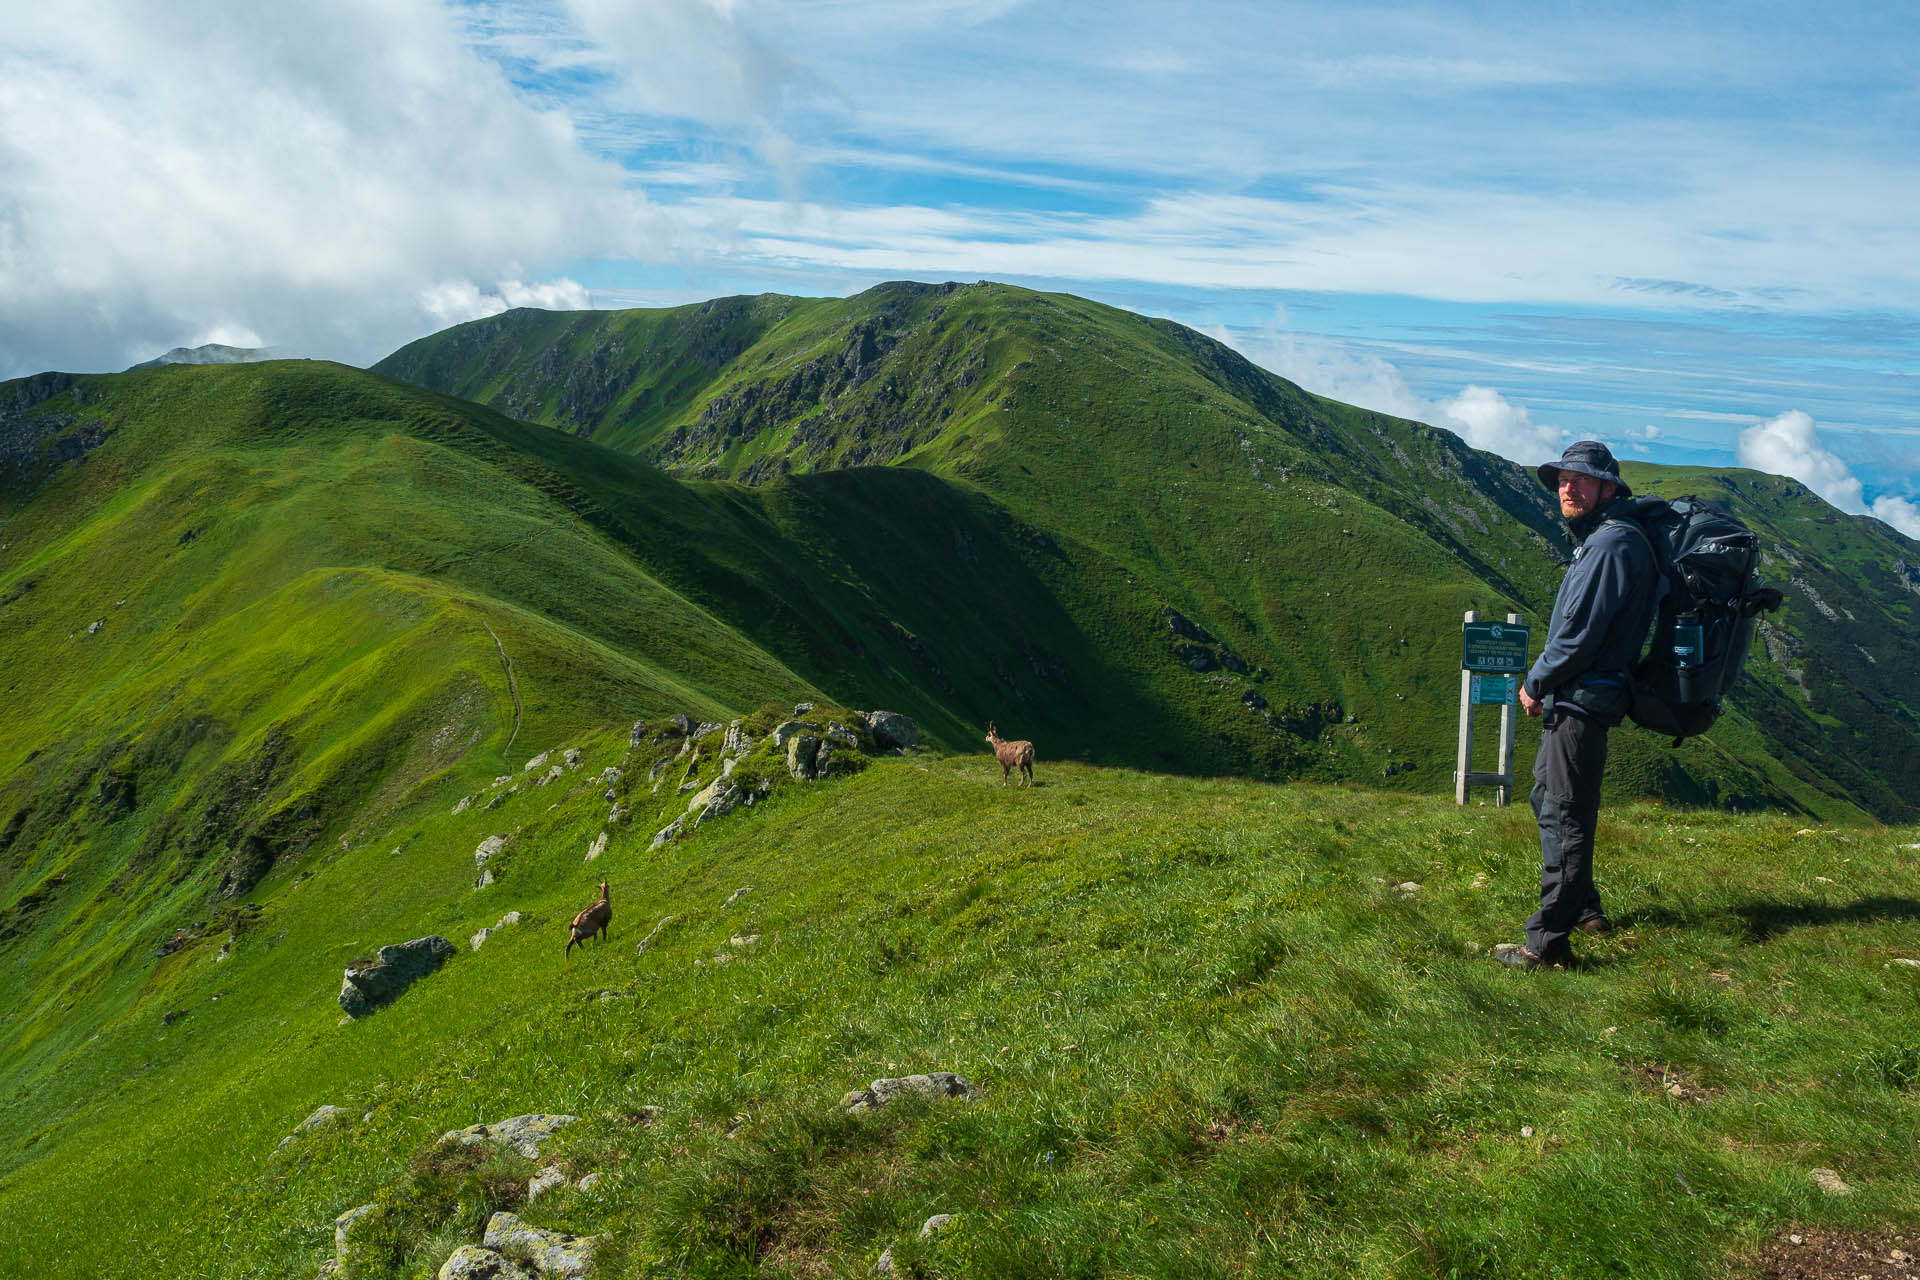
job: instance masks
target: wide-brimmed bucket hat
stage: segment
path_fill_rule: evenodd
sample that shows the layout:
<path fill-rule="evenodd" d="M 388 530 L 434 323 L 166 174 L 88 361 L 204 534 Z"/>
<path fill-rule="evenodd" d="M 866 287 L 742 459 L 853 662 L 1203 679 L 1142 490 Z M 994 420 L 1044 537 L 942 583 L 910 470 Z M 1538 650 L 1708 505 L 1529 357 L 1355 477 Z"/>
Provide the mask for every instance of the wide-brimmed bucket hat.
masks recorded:
<path fill-rule="evenodd" d="M 1559 461 L 1541 464 L 1537 469 L 1537 475 L 1541 483 L 1550 491 L 1558 491 L 1560 472 L 1569 471 L 1609 481 L 1617 486 L 1619 497 L 1631 496 L 1631 489 L 1621 478 L 1617 461 L 1608 448 L 1598 441 L 1581 441 L 1568 446 Z"/>

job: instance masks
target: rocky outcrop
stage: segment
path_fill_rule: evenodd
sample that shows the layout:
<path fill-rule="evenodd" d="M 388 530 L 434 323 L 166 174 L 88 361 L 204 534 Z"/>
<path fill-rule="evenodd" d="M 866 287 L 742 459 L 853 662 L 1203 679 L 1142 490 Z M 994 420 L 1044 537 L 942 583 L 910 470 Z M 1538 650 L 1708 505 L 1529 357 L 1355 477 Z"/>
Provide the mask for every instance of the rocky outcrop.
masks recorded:
<path fill-rule="evenodd" d="M 511 1212 L 501 1211 L 494 1214 L 487 1224 L 483 1243 L 486 1248 L 505 1255 L 526 1259 L 544 1277 L 577 1277 L 592 1274 L 594 1267 L 594 1256 L 601 1238 L 596 1236 L 581 1237 L 531 1226 Z"/>
<path fill-rule="evenodd" d="M 471 1146 L 486 1143 L 510 1147 L 529 1159 L 537 1158 L 544 1143 L 561 1129 L 575 1122 L 578 1117 L 561 1114 L 534 1113 L 509 1118 L 498 1122 L 477 1124 L 443 1134 L 439 1142 Z"/>
<path fill-rule="evenodd" d="M 340 1006 L 350 1018 L 363 1017 L 397 998 L 415 981 L 435 971 L 456 953 L 454 945 L 443 936 L 431 936 L 381 947 L 375 964 L 359 968 L 349 967 L 345 969 L 338 999 Z"/>

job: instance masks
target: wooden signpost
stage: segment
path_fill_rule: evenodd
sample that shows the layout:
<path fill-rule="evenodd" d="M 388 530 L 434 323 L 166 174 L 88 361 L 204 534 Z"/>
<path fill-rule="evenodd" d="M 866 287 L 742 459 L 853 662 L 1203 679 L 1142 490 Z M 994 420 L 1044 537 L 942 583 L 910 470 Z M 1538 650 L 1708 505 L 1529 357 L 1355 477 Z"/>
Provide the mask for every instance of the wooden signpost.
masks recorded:
<path fill-rule="evenodd" d="M 1472 786 L 1496 786 L 1498 806 L 1509 804 L 1514 783 L 1514 714 L 1519 684 L 1526 672 L 1529 634 L 1516 613 L 1507 613 L 1505 623 L 1480 620 L 1477 611 L 1467 611 L 1464 616 L 1462 677 L 1457 761 L 1455 775 L 1456 802 L 1465 805 Z M 1476 772 L 1471 769 L 1474 706 L 1494 703 L 1500 707 L 1499 772 Z"/>

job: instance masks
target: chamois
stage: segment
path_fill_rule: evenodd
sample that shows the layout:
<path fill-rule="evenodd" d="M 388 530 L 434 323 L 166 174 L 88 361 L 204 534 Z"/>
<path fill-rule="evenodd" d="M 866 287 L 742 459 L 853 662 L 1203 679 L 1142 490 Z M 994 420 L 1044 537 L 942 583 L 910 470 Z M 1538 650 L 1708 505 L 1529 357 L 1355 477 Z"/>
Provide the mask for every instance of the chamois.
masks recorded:
<path fill-rule="evenodd" d="M 608 882 L 600 882 L 600 899 L 579 913 L 570 925 L 571 935 L 564 955 L 569 958 L 572 947 L 577 943 L 583 944 L 586 939 L 598 934 L 603 942 L 607 940 L 611 911 Z"/>
<path fill-rule="evenodd" d="M 1032 786 L 1034 747 L 1030 741 L 1006 741 L 999 738 L 994 724 L 990 722 L 985 740 L 992 746 L 998 762 L 1003 765 L 1003 787 L 1007 783 L 1013 769 L 1018 766 L 1023 775 L 1023 785 Z"/>

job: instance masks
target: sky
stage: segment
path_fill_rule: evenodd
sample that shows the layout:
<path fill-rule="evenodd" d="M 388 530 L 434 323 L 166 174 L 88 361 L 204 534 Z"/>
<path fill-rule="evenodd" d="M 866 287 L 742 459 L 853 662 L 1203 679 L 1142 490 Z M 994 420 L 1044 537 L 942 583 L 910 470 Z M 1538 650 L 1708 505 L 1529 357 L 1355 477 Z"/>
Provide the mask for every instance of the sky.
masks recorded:
<path fill-rule="evenodd" d="M 662 307 L 732 293 L 850 294 L 886 279 L 994 279 L 1076 294 L 1191 325 L 1314 392 L 1451 428 L 1477 446 L 1535 464 L 1575 439 L 1600 438 L 1629 460 L 1756 467 L 1799 478 L 1836 505 L 1920 533 L 1920 8 L 1852 0 L 1806 3 L 1134 3 L 1130 0 L 339 0 L 303 5 L 0 0 L 0 375 L 119 369 L 177 346 L 222 342 L 367 365 L 421 334 L 510 307 Z"/>

